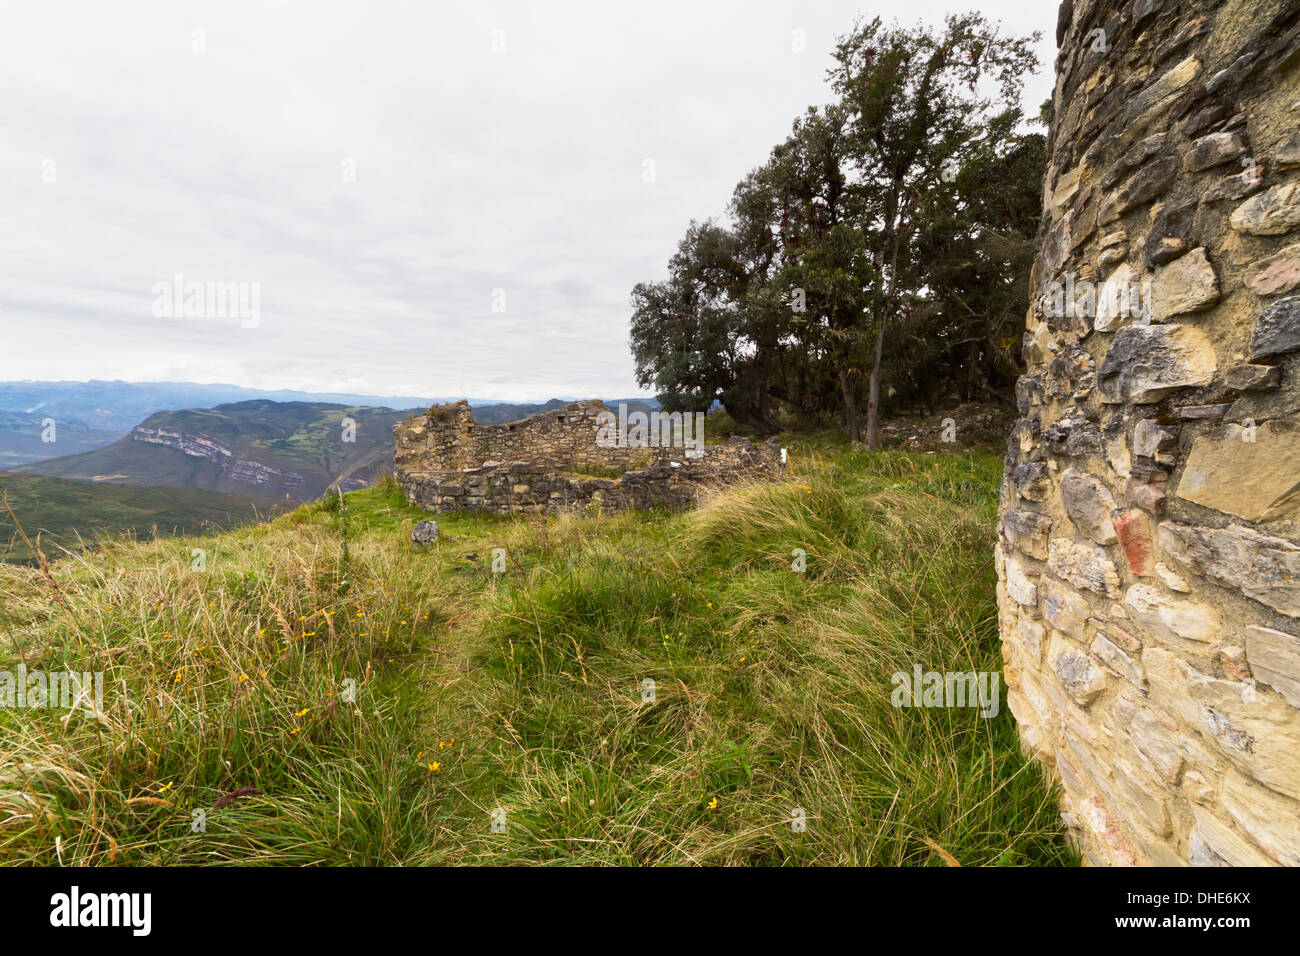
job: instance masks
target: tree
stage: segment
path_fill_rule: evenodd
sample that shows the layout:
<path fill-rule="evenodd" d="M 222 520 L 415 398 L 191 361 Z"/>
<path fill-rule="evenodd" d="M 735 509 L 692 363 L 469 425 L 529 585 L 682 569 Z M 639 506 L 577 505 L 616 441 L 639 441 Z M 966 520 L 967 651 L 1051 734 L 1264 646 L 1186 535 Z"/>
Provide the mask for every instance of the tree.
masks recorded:
<path fill-rule="evenodd" d="M 947 371 L 946 382 L 965 401 L 993 399 L 1015 405 L 1012 397 L 1020 366 L 1017 348 L 1029 296 L 1028 277 L 1032 264 L 1041 203 L 1040 182 L 1045 160 L 1045 139 L 1039 134 L 1015 135 L 1020 119 L 1018 111 L 1009 111 L 989 127 L 996 132 L 973 146 L 971 156 L 956 178 L 951 191 L 938 195 L 917 218 L 920 225 L 915 243 L 931 306 L 925 325 L 938 347 L 935 359 Z"/>
<path fill-rule="evenodd" d="M 767 411 L 767 376 L 771 363 L 757 346 L 756 336 L 736 304 L 747 288 L 745 271 L 737 256 L 737 239 L 730 231 L 711 222 L 692 222 L 669 266 L 668 281 L 638 285 L 633 289 L 631 338 L 638 382 L 642 387 L 655 387 L 661 402 L 670 411 L 707 411 L 717 399 L 738 422 L 754 426 L 763 434 L 774 434 L 782 429 Z"/>
<path fill-rule="evenodd" d="M 633 292 L 632 344 L 640 384 L 653 385 L 669 410 L 702 410 L 719 400 L 736 420 L 769 435 L 781 429 L 779 417 L 842 418 L 852 441 L 861 440 L 864 389 L 867 447 L 877 447 L 882 403 L 931 407 L 951 394 L 1009 400 L 1017 370 L 1016 327 L 1025 308 L 1044 159 L 1043 137 L 1022 135 L 1023 118 L 1016 107 L 1022 75 L 1036 67 L 1029 38 L 1004 38 L 979 14 L 949 17 L 942 29 L 884 27 L 879 18 L 858 25 L 839 43 L 830 77 L 839 101 L 805 111 L 765 163 L 745 176 L 733 191 L 726 223 L 691 223 L 662 282 L 637 285 Z"/>
<path fill-rule="evenodd" d="M 781 216 L 778 225 L 782 266 L 775 280 L 792 310 L 791 330 L 809 357 L 824 359 L 831 367 L 838 389 L 846 426 L 852 441 L 860 440 L 857 388 L 868 340 L 864 326 L 870 311 L 868 293 L 875 276 L 867 251 L 867 236 L 852 223 L 855 216 L 845 170 L 846 114 L 837 104 L 822 109 L 810 108 L 794 125 L 791 136 L 773 151 L 769 166 L 776 187 Z"/>
<path fill-rule="evenodd" d="M 884 27 L 879 17 L 858 25 L 837 46 L 830 80 L 849 116 L 846 150 L 854 168 L 851 192 L 872 248 L 874 281 L 871 298 L 871 349 L 868 385 L 867 446 L 873 450 L 878 444 L 881 371 L 886 330 L 903 316 L 906 300 L 925 287 L 916 254 L 914 220 L 919 199 L 944 189 L 962 166 L 963 155 L 988 134 L 993 120 L 1020 97 L 1021 77 L 1037 67 L 1029 38 L 1002 38 L 981 14 L 950 15 L 939 33 L 921 24 L 913 28 Z M 993 83 L 1001 94 L 997 100 L 980 87 Z"/>

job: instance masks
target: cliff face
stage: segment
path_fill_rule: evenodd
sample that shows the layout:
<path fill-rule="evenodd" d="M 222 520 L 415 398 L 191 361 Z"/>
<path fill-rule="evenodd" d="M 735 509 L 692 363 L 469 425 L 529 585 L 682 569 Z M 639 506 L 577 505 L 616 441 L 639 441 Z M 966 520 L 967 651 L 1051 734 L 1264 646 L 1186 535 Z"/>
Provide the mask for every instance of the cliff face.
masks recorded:
<path fill-rule="evenodd" d="M 1064 817 L 1091 862 L 1102 864 L 1300 864 L 1300 296 L 1300 6 L 1293 0 L 1066 0 L 1059 18 L 1057 76 L 1041 229 L 1024 347 L 1029 372 L 1018 384 L 1019 418 L 1008 445 L 996 560 L 1008 699 L 1025 743 L 1062 781 Z"/>

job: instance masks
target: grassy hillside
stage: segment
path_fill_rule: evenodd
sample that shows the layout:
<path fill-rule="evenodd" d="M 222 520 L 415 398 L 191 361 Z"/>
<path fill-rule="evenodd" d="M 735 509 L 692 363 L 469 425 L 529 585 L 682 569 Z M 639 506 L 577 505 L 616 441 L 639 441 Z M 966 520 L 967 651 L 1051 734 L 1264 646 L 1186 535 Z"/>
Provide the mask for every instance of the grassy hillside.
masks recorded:
<path fill-rule="evenodd" d="M 191 571 L 188 540 L 109 545 L 102 554 L 56 565 L 53 585 L 32 568 L 0 568 L 0 656 L 36 668 L 105 671 L 102 713 L 0 709 L 0 736 L 11 759 L 0 765 L 0 862 L 84 864 L 505 864 L 1070 864 L 1052 796 L 1020 749 L 1008 709 L 989 721 L 966 709 L 901 709 L 890 706 L 892 672 L 925 669 L 1000 671 L 992 561 L 999 462 L 993 457 L 850 452 L 806 443 L 793 449 L 789 481 L 733 489 L 692 512 L 518 520 L 475 515 L 441 516 L 441 542 L 419 553 L 408 543 L 411 524 L 428 516 L 407 506 L 391 482 L 213 539 L 207 572 Z M 192 833 L 193 810 L 206 810 L 206 832 Z M 806 572 L 792 570 L 793 549 L 807 551 Z M 495 809 L 504 809 L 505 833 L 492 832 Z M 504 571 L 491 570 L 494 548 L 504 549 Z M 790 826 L 796 809 L 807 816 L 803 833 Z"/>
<path fill-rule="evenodd" d="M 0 473 L 0 496 L 5 496 L 29 538 L 37 540 L 48 559 L 60 556 L 62 549 L 79 549 L 81 541 L 89 543 L 104 535 L 150 537 L 154 535 L 201 534 L 263 519 L 283 509 L 283 505 L 255 498 L 176 488 L 135 488 L 28 475 Z M 10 515 L 0 507 L 0 561 L 31 561 L 34 556 L 18 535 Z"/>
<path fill-rule="evenodd" d="M 315 499 L 337 480 L 354 487 L 365 485 L 392 466 L 392 426 L 408 414 L 390 409 L 301 402 L 277 402 L 256 400 L 200 409 L 160 412 L 140 423 L 132 434 L 104 448 L 24 466 L 22 472 L 85 480 L 97 478 L 124 484 L 157 486 L 166 485 L 298 501 Z M 237 462 L 253 463 L 291 477 L 259 483 L 231 467 Z M 190 450 L 141 439 L 143 432 L 168 432 L 167 442 L 185 441 Z M 355 432 L 345 441 L 343 419 L 355 421 Z M 213 445 L 222 450 L 204 455 Z"/>

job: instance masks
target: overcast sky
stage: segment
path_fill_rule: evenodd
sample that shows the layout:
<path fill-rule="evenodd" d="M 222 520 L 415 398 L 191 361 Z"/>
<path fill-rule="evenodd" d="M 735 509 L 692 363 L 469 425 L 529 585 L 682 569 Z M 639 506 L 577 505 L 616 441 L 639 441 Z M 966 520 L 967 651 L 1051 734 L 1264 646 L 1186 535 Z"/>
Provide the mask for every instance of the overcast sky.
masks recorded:
<path fill-rule="evenodd" d="M 1050 93 L 1056 3 L 1045 0 L 909 0 L 905 3 L 776 0 L 603 2 L 187 2 L 0 2 L 0 379 L 107 379 L 221 382 L 261 388 L 539 400 L 560 396 L 638 394 L 627 342 L 630 290 L 636 282 L 660 278 L 689 220 L 721 215 L 736 181 L 765 158 L 804 107 L 831 99 L 825 77 L 834 40 L 861 14 L 940 22 L 944 13 L 977 7 L 1015 34 L 1043 31 L 1041 72 L 1027 82 L 1025 103 L 1032 112 Z M 243 282 L 248 311 L 198 317 L 158 316 L 160 283 L 170 288 L 179 274 L 187 282 Z"/>

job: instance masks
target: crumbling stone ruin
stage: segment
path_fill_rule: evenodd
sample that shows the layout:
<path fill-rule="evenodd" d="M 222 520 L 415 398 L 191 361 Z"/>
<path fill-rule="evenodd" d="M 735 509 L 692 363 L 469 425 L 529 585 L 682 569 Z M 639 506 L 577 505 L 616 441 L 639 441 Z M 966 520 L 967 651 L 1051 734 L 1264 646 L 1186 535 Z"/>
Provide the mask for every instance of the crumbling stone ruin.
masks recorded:
<path fill-rule="evenodd" d="M 467 510 L 507 513 L 533 511 L 551 514 L 594 507 L 609 511 L 657 506 L 688 507 L 707 486 L 785 473 L 782 452 L 775 439 L 758 446 L 735 436 L 722 445 L 705 446 L 694 422 L 663 416 L 664 427 L 637 432 L 599 401 L 571 402 L 564 409 L 543 412 L 518 421 L 496 425 L 477 425 L 467 402 L 432 407 L 426 415 L 394 426 L 396 476 L 409 502 L 436 512 Z"/>
<path fill-rule="evenodd" d="M 1300 286 L 1300 5 L 1293 0 L 1066 0 L 1059 10 L 1057 74 L 1041 229 L 1024 345 L 1029 373 L 1018 383 L 1019 418 L 1008 445 L 997 555 L 1000 619 L 1009 701 L 1024 743 L 1063 784 L 1063 818 L 1093 864 L 1300 865 Z"/>

